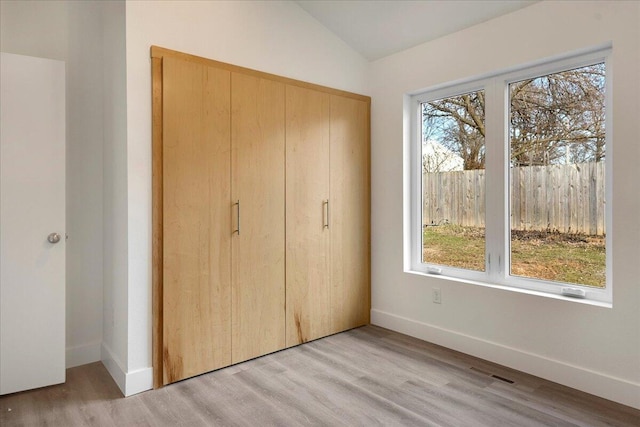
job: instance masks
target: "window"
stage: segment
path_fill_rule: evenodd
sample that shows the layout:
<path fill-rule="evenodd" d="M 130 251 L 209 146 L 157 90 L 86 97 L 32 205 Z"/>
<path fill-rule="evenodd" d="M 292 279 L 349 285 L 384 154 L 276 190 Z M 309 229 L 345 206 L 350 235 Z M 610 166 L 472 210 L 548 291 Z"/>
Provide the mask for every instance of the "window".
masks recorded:
<path fill-rule="evenodd" d="M 485 271 L 485 248 L 484 225 L 485 218 L 484 195 L 485 190 L 484 175 L 485 142 L 484 133 L 484 90 L 477 91 L 421 103 L 422 192 L 422 215 L 423 219 L 422 246 L 422 262 L 478 271 Z"/>
<path fill-rule="evenodd" d="M 610 191 L 610 121 L 607 67 L 608 50 L 599 50 L 463 83 L 438 88 L 412 96 L 410 188 L 409 271 L 540 293 L 584 298 L 589 301 L 611 303 L 609 226 L 611 206 L 608 202 Z"/>

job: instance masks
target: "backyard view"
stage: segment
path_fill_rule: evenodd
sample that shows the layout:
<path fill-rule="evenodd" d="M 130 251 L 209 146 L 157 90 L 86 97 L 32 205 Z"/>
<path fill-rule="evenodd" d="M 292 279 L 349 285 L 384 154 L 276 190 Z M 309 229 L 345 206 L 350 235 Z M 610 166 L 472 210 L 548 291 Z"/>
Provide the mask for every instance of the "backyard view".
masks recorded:
<path fill-rule="evenodd" d="M 509 253 L 511 275 L 556 282 L 599 287 L 605 287 L 605 116 L 604 100 L 605 76 L 604 63 L 588 66 L 509 83 L 508 197 L 510 238 L 505 251 Z M 483 272 L 486 266 L 485 243 L 492 236 L 485 236 L 485 202 L 487 193 L 485 162 L 485 95 L 482 90 L 422 103 L 422 176 L 423 262 Z"/>
<path fill-rule="evenodd" d="M 544 231 L 513 231 L 511 242 L 511 268 L 512 274 L 527 277 L 536 277 L 542 279 L 568 283 L 577 283 L 597 287 L 605 287 L 605 240 L 603 236 L 592 236 Z M 484 270 L 484 228 L 465 227 L 446 224 L 426 228 L 424 232 L 424 258 L 432 263 L 473 270 Z"/>

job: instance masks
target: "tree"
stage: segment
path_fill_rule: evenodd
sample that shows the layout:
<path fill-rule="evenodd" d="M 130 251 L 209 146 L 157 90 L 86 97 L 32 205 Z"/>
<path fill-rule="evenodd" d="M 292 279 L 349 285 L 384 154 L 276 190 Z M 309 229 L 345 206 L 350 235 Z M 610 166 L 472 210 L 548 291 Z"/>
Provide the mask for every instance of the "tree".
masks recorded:
<path fill-rule="evenodd" d="M 423 127 L 429 130 L 430 134 L 449 150 L 461 156 L 463 160 L 463 166 L 465 170 L 484 168 L 484 158 L 485 154 L 484 145 L 485 132 L 484 121 L 484 91 L 479 91 L 471 93 L 430 102 L 423 104 Z"/>
<path fill-rule="evenodd" d="M 510 153 L 512 166 L 561 164 L 604 161 L 605 156 L 604 63 L 511 83 L 509 87 L 510 109 Z M 484 114 L 485 103 L 483 90 L 430 102 L 422 104 L 423 129 L 449 149 L 463 157 L 465 169 L 484 168 L 485 155 L 484 144 L 485 133 Z"/>

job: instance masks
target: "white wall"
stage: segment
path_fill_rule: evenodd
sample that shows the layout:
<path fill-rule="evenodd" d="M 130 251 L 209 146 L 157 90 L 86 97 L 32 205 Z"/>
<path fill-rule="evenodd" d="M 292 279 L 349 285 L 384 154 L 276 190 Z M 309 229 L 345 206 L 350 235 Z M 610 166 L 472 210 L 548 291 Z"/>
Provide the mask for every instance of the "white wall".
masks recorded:
<path fill-rule="evenodd" d="M 102 252 L 103 225 L 102 206 L 102 151 L 103 137 L 102 114 L 102 40 L 100 4 L 92 2 L 70 2 L 68 8 L 68 40 L 69 56 L 67 64 L 67 81 L 71 86 L 67 91 L 67 110 L 71 116 L 67 121 L 67 232 L 69 236 L 67 243 L 67 366 L 75 366 L 100 360 L 100 344 L 102 340 L 102 319 L 101 312 L 103 303 Z"/>
<path fill-rule="evenodd" d="M 1 1 L 0 6 L 0 51 L 66 61 L 67 159 L 67 232 L 69 236 L 66 255 L 67 299 L 66 333 L 67 339 L 67 367 L 74 366 L 99 360 L 102 335 L 102 79 L 101 29 L 98 3 L 55 1 Z"/>
<path fill-rule="evenodd" d="M 122 390 L 125 386 L 127 367 L 128 290 L 127 195 L 126 85 L 125 14 L 125 1 L 102 2 L 103 54 L 104 70 L 102 83 L 104 92 L 103 101 L 103 154 L 104 176 L 102 192 L 103 196 L 104 238 L 103 242 L 104 302 L 101 311 L 103 318 L 103 338 L 101 359 Z"/>
<path fill-rule="evenodd" d="M 640 88 L 640 2 L 567 2 L 545 1 L 443 38 L 373 62 L 370 69 L 372 110 L 372 322 L 408 334 L 493 361 L 632 406 L 640 408 L 640 193 L 639 142 Z M 440 278 L 418 276 L 403 272 L 403 96 L 415 91 L 448 82 L 480 75 L 607 42 L 613 43 L 611 78 L 613 82 L 613 140 L 607 150 L 613 161 L 613 267 L 613 308 L 609 309 L 461 283 Z M 431 304 L 432 287 L 441 287 L 442 305 Z"/>
<path fill-rule="evenodd" d="M 127 172 L 128 226 L 117 230 L 120 239 L 128 234 L 128 269 L 121 261 L 118 267 L 128 270 L 128 321 L 126 351 L 113 349 L 116 357 L 124 362 L 126 384 L 122 391 L 128 395 L 151 387 L 151 92 L 150 45 L 156 45 L 259 70 L 354 92 L 366 93 L 367 62 L 300 8 L 295 3 L 278 1 L 264 2 L 244 2 L 226 1 L 204 2 L 164 1 L 160 2 L 126 2 Z M 116 311 L 124 304 L 116 301 Z M 121 168 L 119 163 L 111 166 Z"/>
<path fill-rule="evenodd" d="M 35 1 L 29 2 L 0 0 L 0 45 L 1 51 L 31 56 L 67 61 L 68 57 L 68 1 Z"/>

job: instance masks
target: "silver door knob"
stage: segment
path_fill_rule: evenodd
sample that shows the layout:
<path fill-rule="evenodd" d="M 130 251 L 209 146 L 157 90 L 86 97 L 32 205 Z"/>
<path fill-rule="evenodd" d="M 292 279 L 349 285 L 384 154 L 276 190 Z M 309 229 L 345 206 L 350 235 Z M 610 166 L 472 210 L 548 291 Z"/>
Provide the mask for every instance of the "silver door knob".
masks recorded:
<path fill-rule="evenodd" d="M 55 244 L 59 242 L 60 240 L 60 236 L 59 234 L 54 232 L 54 233 L 49 234 L 47 238 L 48 242 Z"/>

